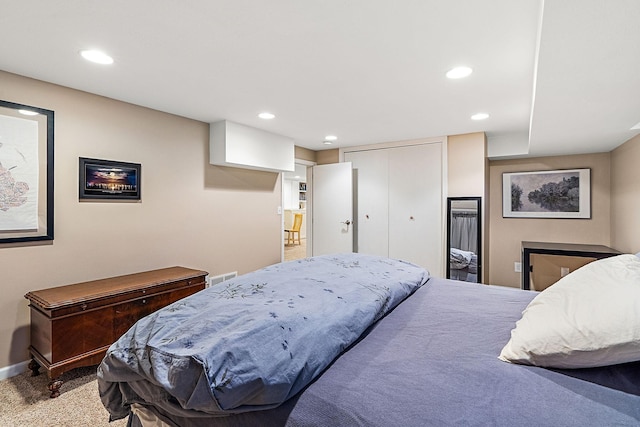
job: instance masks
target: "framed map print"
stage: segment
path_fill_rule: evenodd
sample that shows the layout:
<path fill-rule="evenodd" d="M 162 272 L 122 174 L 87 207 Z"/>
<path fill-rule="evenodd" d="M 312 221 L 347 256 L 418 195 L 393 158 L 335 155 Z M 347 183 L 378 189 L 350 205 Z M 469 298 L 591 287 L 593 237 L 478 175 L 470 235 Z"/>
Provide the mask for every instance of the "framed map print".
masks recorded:
<path fill-rule="evenodd" d="M 0 100 L 0 244 L 46 240 L 53 240 L 53 177 L 54 145 L 54 112 L 47 109 Z"/>

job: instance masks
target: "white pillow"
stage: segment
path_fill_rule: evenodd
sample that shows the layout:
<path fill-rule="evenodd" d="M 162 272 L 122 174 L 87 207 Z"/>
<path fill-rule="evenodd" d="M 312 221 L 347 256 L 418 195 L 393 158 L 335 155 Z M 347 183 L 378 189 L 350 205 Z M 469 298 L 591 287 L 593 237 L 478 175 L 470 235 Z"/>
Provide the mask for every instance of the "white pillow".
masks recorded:
<path fill-rule="evenodd" d="M 577 368 L 603 366 L 640 360 L 640 258 L 634 255 L 625 254 L 592 262 L 574 271 L 537 295 L 523 312 L 522 317 L 511 332 L 511 337 L 498 358 L 508 362 L 556 368 Z"/>

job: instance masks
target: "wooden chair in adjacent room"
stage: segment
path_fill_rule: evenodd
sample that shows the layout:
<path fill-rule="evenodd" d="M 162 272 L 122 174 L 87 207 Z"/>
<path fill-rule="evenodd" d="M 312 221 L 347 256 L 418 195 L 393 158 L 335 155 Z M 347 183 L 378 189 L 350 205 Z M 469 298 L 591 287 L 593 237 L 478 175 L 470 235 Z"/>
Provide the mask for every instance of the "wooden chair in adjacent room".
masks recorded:
<path fill-rule="evenodd" d="M 284 230 L 287 234 L 287 244 L 295 244 L 295 237 L 297 232 L 297 243 L 301 245 L 300 238 L 300 231 L 302 223 L 303 218 L 303 214 L 299 213 L 294 214 L 294 219 L 292 227 Z"/>

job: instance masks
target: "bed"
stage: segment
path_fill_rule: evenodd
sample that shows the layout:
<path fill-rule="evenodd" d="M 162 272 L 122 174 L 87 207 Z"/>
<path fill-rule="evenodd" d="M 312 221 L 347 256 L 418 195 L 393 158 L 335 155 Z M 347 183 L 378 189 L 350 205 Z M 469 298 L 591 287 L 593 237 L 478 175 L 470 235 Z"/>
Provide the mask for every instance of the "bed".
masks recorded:
<path fill-rule="evenodd" d="M 617 283 L 627 281 L 622 305 L 604 296 L 598 303 L 605 308 L 616 303 L 616 312 L 631 317 L 623 335 L 627 345 L 617 342 L 595 355 L 538 355 L 534 351 L 522 352 L 518 344 L 532 322 L 539 307 L 550 308 L 540 296 L 556 301 L 558 295 L 435 278 L 416 266 L 399 261 L 354 254 L 310 258 L 276 265 L 209 288 L 144 318 L 111 347 L 98 369 L 99 394 L 112 419 L 129 417 L 129 425 L 180 426 L 441 426 L 446 425 L 511 426 L 546 425 L 569 426 L 640 425 L 640 352 L 637 320 L 640 311 L 640 259 L 629 254 L 620 265 L 610 262 L 598 271 L 599 261 L 590 264 L 590 271 L 575 270 L 570 280 L 584 283 L 584 288 L 597 287 L 603 276 L 614 279 L 606 286 L 617 294 Z M 242 337 L 248 326 L 233 323 L 246 315 L 233 304 L 245 305 L 247 313 L 264 311 L 282 333 L 277 340 L 260 338 L 264 325 Z M 317 330 L 296 343 L 289 331 L 314 316 L 326 319 Z M 258 359 L 260 349 L 274 356 L 266 364 L 277 371 L 268 375 L 244 361 Z M 210 317 L 225 324 L 220 338 L 213 338 L 217 331 L 207 331 L 202 345 L 202 328 Z M 257 369 L 259 373 L 233 390 L 225 391 L 241 376 Z M 290 282 L 296 290 L 282 286 L 287 297 L 273 296 L 281 281 Z M 567 285 L 556 284 L 558 292 L 576 292 L 577 285 L 567 280 Z M 231 358 L 241 367 L 234 373 L 219 360 Z M 319 289 L 317 309 L 308 300 L 313 286 Z M 341 307 L 351 307 L 354 299 L 362 301 L 351 314 L 344 314 Z M 349 326 L 336 326 L 331 318 L 334 311 Z M 279 372 L 295 366 L 287 383 Z M 240 335 L 240 344 L 227 342 L 230 335 Z M 587 311 L 595 320 L 606 314 Z M 225 313 L 225 308 L 234 306 L 233 313 Z M 243 353 L 242 341 L 251 351 Z M 573 359 L 583 367 L 571 366 Z"/>

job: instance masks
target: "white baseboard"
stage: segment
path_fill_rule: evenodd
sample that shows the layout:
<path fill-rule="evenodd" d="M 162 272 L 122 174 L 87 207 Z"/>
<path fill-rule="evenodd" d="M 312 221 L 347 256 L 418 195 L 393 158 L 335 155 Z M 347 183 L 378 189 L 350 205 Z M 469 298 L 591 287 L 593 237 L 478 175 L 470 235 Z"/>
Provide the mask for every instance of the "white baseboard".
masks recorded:
<path fill-rule="evenodd" d="M 0 369 L 0 380 L 7 379 L 20 374 L 24 372 L 28 369 L 29 360 L 20 363 L 1 368 Z"/>

